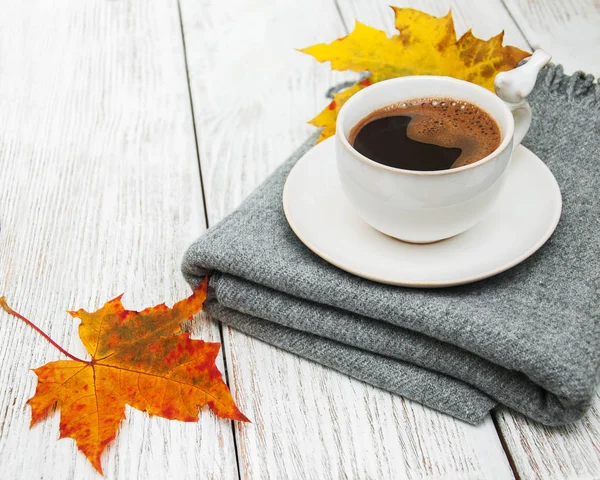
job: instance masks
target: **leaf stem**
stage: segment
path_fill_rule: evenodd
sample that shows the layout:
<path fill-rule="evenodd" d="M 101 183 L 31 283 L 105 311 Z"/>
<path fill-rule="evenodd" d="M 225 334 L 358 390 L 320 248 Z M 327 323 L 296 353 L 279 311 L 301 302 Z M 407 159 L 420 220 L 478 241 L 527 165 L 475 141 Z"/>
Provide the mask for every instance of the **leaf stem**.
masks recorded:
<path fill-rule="evenodd" d="M 0 307 L 10 314 L 22 320 L 31 327 L 35 330 L 57 349 L 62 353 L 73 360 L 84 363 L 90 364 L 91 362 L 81 359 L 71 354 L 63 348 L 51 338 L 35 324 L 17 312 L 11 309 L 8 305 L 4 296 L 0 297 Z"/>

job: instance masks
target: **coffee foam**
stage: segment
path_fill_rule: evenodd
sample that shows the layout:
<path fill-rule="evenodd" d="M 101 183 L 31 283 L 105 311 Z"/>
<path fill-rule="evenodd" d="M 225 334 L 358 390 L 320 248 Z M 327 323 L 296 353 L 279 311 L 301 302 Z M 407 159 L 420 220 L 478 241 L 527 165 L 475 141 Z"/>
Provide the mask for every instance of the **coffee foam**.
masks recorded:
<path fill-rule="evenodd" d="M 455 168 L 470 164 L 482 159 L 494 151 L 501 144 L 501 137 L 500 128 L 490 115 L 480 108 L 466 101 L 460 101 L 449 98 L 431 97 L 427 98 L 418 98 L 389 105 L 376 110 L 360 121 L 351 131 L 349 141 L 353 145 L 357 134 L 366 124 L 378 119 L 390 116 L 399 115 L 411 117 L 407 130 L 407 134 L 410 139 L 421 142 L 449 148 L 458 148 L 462 150 L 460 155 L 450 168 Z"/>

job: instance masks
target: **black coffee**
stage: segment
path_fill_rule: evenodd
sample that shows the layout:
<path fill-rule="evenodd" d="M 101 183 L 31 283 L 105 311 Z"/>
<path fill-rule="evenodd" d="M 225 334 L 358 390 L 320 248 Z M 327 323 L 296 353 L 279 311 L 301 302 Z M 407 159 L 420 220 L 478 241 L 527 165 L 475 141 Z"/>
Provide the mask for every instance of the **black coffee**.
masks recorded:
<path fill-rule="evenodd" d="M 349 140 L 356 150 L 372 160 L 387 166 L 403 169 L 423 171 L 431 171 L 455 168 L 473 163 L 489 155 L 500 145 L 501 139 L 500 129 L 495 121 L 482 109 L 470 103 L 446 98 L 419 98 L 387 106 L 376 110 L 363 119 L 351 130 Z"/>

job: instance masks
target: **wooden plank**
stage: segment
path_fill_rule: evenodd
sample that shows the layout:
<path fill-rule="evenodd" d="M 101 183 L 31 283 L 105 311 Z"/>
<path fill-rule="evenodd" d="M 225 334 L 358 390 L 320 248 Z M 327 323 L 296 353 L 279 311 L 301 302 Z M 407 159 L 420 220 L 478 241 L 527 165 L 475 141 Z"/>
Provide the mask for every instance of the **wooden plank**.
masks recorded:
<path fill-rule="evenodd" d="M 553 55 L 553 62 L 563 65 L 566 73 L 570 74 L 581 69 L 596 76 L 600 75 L 600 26 L 600 2 L 596 0 L 571 0 L 567 1 L 559 0 L 504 0 L 504 2 L 530 44 L 535 48 L 543 48 Z"/>
<path fill-rule="evenodd" d="M 490 417 L 479 427 L 471 426 L 284 352 L 225 327 L 224 340 L 232 388 L 242 408 L 255 423 L 236 426 L 241 473 L 243 478 L 505 478 L 513 476 Z M 182 0 L 183 19 L 209 221 L 212 225 L 236 207 L 312 130 L 304 123 L 328 103 L 324 95 L 329 86 L 354 75 L 332 73 L 329 68 L 295 52 L 295 48 L 333 39 L 346 33 L 335 6 L 318 0 L 269 2 L 234 0 L 227 2 Z M 343 13 L 347 4 L 358 7 L 358 2 L 339 4 Z M 371 1 L 363 7 L 368 10 L 376 4 Z M 443 14 L 447 8 L 431 10 Z M 437 5 L 432 1 L 425 5 L 432 8 Z"/>
<path fill-rule="evenodd" d="M 561 428 L 546 427 L 531 421 L 520 415 L 504 410 L 494 416 L 519 477 L 524 479 L 537 478 L 569 479 L 574 478 L 597 478 L 600 471 L 600 452 L 597 445 L 600 434 L 600 398 L 596 396 L 593 407 L 588 415 L 580 422 Z M 537 47 L 542 47 L 553 53 L 555 61 L 562 63 L 569 69 L 571 64 L 592 65 L 596 72 L 600 71 L 600 63 L 592 58 L 585 47 L 576 53 L 566 49 L 573 38 L 570 32 L 571 26 L 559 27 L 560 22 L 574 21 L 583 14 L 574 11 L 585 12 L 596 25 L 600 25 L 597 14 L 590 11 L 589 1 L 586 8 L 582 3 L 532 2 L 506 0 L 521 29 L 512 22 L 508 12 L 497 9 L 493 15 L 487 13 L 490 3 L 467 0 L 453 0 L 452 5 L 458 34 L 472 26 L 475 34 L 485 39 L 501 30 L 505 29 L 505 42 L 528 50 L 528 42 Z M 352 11 L 348 13 L 341 9 L 347 25 L 353 15 L 377 23 L 377 15 L 388 10 L 381 2 L 375 8 L 358 1 L 340 3 L 352 6 Z M 593 45 L 596 31 L 592 34 L 584 29 L 582 35 L 576 36 L 578 44 Z M 530 12 L 531 20 L 516 14 L 516 8 Z M 392 32 L 393 24 L 389 15 L 385 25 L 388 32 Z M 433 5 L 429 11 L 438 14 L 444 13 L 445 9 L 434 10 Z M 552 43 L 540 43 L 536 38 L 547 38 Z M 540 30 L 532 32 L 532 24 Z M 526 40 L 521 33 L 522 29 L 527 38 Z"/>
<path fill-rule="evenodd" d="M 597 393 L 590 411 L 582 420 L 562 427 L 548 427 L 535 423 L 520 415 L 503 410 L 494 415 L 517 471 L 522 479 L 596 479 L 600 477 L 600 397 Z"/>
<path fill-rule="evenodd" d="M 383 29 L 390 35 L 398 33 L 394 26 L 394 16 L 388 4 L 400 7 L 409 7 L 418 9 L 437 16 L 444 15 L 451 9 L 455 23 L 455 30 L 459 37 L 466 31 L 471 28 L 476 36 L 485 39 L 504 31 L 504 44 L 516 46 L 525 50 L 529 50 L 529 45 L 517 26 L 499 0 L 481 2 L 476 0 L 446 0 L 442 1 L 430 0 L 408 0 L 391 2 L 383 0 L 338 0 L 340 12 L 348 29 L 353 30 L 355 19 L 372 26 Z"/>
<path fill-rule="evenodd" d="M 243 408 L 255 422 L 251 425 L 236 425 L 240 463 L 243 478 L 308 478 L 331 479 L 344 478 L 361 479 L 384 478 L 405 479 L 430 478 L 474 478 L 507 479 L 513 476 L 490 417 L 478 426 L 472 426 L 412 402 L 370 386 L 313 363 L 301 359 L 230 329 L 226 329 L 231 378 Z"/>
<path fill-rule="evenodd" d="M 318 64 L 310 57 L 294 50 L 311 44 L 318 40 L 345 34 L 332 4 L 314 0 L 303 2 L 285 0 L 274 5 L 267 1 L 234 0 L 230 2 L 181 0 L 193 100 L 197 117 L 197 128 L 209 223 L 213 224 L 240 203 L 295 147 L 299 145 L 316 129 L 306 123 L 329 102 L 324 96 L 330 86 L 344 80 L 358 78 L 357 74 L 332 73 L 328 66 Z"/>
<path fill-rule="evenodd" d="M 495 418 L 518 474 L 522 479 L 537 478 L 570 479 L 600 478 L 600 451 L 597 443 L 600 438 L 600 396 L 596 394 L 591 409 L 581 421 L 562 427 L 552 428 L 537 424 L 520 415 L 503 410 L 496 414 Z M 551 0 L 527 2 L 520 0 L 505 0 L 506 5 L 532 47 L 545 49 L 553 55 L 553 61 L 564 66 L 567 74 L 581 69 L 596 75 L 600 74 L 600 55 L 596 47 L 600 40 L 600 5 L 597 1 L 581 0 L 561 2 Z"/>
<path fill-rule="evenodd" d="M 169 0 L 137 0 L 113 2 L 102 0 L 31 0 L 4 3 L 0 20 L 0 112 L 0 225 L 0 294 L 5 294 L 11 305 L 34 320 L 56 340 L 76 355 L 85 355 L 73 319 L 64 313 L 66 309 L 94 309 L 123 291 L 125 306 L 138 309 L 164 301 L 170 304 L 190 293 L 178 269 L 184 250 L 205 228 L 197 159 L 177 4 Z M 29 431 L 30 409 L 24 405 L 35 389 L 35 375 L 29 369 L 60 358 L 60 354 L 24 323 L 3 313 L 0 317 L 0 467 L 2 478 L 100 478 L 70 439 L 57 441 L 59 417 L 56 413 Z M 198 423 L 184 423 L 155 418 L 127 408 L 127 420 L 103 457 L 106 478 L 236 478 L 237 469 L 231 424 L 203 410 Z M 197 323 L 195 333 L 206 340 L 219 341 L 218 326 L 206 321 Z"/>

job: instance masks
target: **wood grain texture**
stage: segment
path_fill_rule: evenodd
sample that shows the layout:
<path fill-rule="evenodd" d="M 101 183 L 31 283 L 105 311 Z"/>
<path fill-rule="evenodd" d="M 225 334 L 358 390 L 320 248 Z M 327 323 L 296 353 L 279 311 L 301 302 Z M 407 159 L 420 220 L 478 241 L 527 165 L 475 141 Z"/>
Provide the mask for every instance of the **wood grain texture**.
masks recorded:
<path fill-rule="evenodd" d="M 138 309 L 165 301 L 169 304 L 190 294 L 178 268 L 184 248 L 205 229 L 198 167 L 177 4 L 170 0 L 107 1 L 103 0 L 30 0 L 4 3 L 0 20 L 0 257 L 0 294 L 76 355 L 86 354 L 77 335 L 77 324 L 64 310 L 79 308 L 94 309 L 123 291 L 125 306 Z M 100 478 L 70 439 L 58 441 L 58 413 L 29 431 L 30 411 L 24 404 L 35 390 L 35 375 L 29 369 L 60 358 L 59 353 L 24 323 L 0 311 L 0 478 Z M 127 408 L 127 419 L 102 459 L 107 478 L 236 478 L 237 470 L 231 424 L 204 410 L 198 423 L 184 423 L 155 418 Z M 195 333 L 207 340 L 219 340 L 218 326 L 206 321 L 197 323 Z"/>
<path fill-rule="evenodd" d="M 518 414 L 502 410 L 494 415 L 519 475 L 523 479 L 600 479 L 600 397 L 597 392 L 591 409 L 583 419 L 575 423 L 561 427 L 549 427 L 538 424 Z"/>
<path fill-rule="evenodd" d="M 394 15 L 389 5 L 415 8 L 440 17 L 451 10 L 453 15 L 456 33 L 459 37 L 470 28 L 475 36 L 485 39 L 504 31 L 504 45 L 511 45 L 530 51 L 528 43 L 500 0 L 487 1 L 483 2 L 471 0 L 446 0 L 442 1 L 430 0 L 398 0 L 391 2 L 384 0 L 338 0 L 339 9 L 348 30 L 353 30 L 355 18 L 366 24 L 385 30 L 390 36 L 398 33 L 394 25 Z"/>
<path fill-rule="evenodd" d="M 294 356 L 227 328 L 228 362 L 232 362 L 230 377 L 240 400 L 240 406 L 255 422 L 251 425 L 236 425 L 240 463 L 242 478 L 302 479 L 306 478 L 333 479 L 343 478 L 360 479 L 480 478 L 507 479 L 513 477 L 490 416 L 480 426 L 473 426 L 358 381 L 321 366 Z"/>
<path fill-rule="evenodd" d="M 506 6 L 533 48 L 542 48 L 552 54 L 554 62 L 563 65 L 566 73 L 570 74 L 580 70 L 596 76 L 600 75 L 600 6 L 600 0 L 504 0 Z"/>
<path fill-rule="evenodd" d="M 589 412 L 582 420 L 571 425 L 556 428 L 539 425 L 520 415 L 504 410 L 495 414 L 495 419 L 520 477 L 524 479 L 600 479 L 600 396 L 597 392 Z M 577 0 L 568 2 L 505 0 L 506 5 L 533 48 L 544 48 L 553 55 L 553 61 L 564 66 L 567 73 L 583 70 L 596 75 L 600 75 L 600 56 L 597 47 L 600 41 L 600 3 L 596 0 Z"/>
<path fill-rule="evenodd" d="M 224 343 L 232 388 L 241 408 L 255 422 L 250 425 L 236 425 L 241 478 L 332 478 L 512 478 L 512 473 L 490 417 L 479 427 L 471 426 L 287 353 L 225 327 Z M 331 72 L 328 65 L 319 64 L 292 49 L 336 38 L 347 32 L 335 4 L 316 0 L 272 2 L 268 9 L 244 0 L 226 2 L 182 0 L 183 20 L 209 222 L 213 224 L 235 208 L 313 129 L 304 123 L 328 103 L 324 95 L 330 85 L 355 76 Z M 413 3 L 416 7 L 444 14 L 448 8 L 432 1 Z M 366 11 L 375 8 L 375 1 L 362 3 Z M 498 2 L 497 8 L 510 20 L 503 6 Z M 345 2 L 338 7 L 350 17 L 343 7 L 355 4 Z M 381 26 L 379 16 L 371 22 Z"/>
<path fill-rule="evenodd" d="M 331 1 L 315 0 L 303 2 L 286 0 L 278 2 L 235 0 L 224 2 L 217 0 L 181 0 L 183 24 L 188 52 L 188 61 L 205 192 L 209 223 L 213 224 L 234 208 L 312 132 L 317 130 L 306 123 L 329 102 L 325 95 L 330 85 L 359 75 L 332 72 L 327 65 L 318 64 L 310 57 L 294 50 L 324 38 L 333 39 L 345 33 L 334 5 Z"/>

